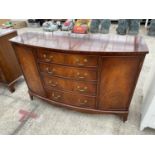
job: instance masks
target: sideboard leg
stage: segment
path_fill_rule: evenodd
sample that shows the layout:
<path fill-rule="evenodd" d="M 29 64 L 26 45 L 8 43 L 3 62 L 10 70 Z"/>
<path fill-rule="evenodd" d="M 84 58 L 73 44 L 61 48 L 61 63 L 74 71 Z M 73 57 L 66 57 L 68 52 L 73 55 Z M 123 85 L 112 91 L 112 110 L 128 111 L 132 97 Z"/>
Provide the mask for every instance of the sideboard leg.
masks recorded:
<path fill-rule="evenodd" d="M 28 91 L 30 99 L 33 100 L 33 95 L 29 92 Z"/>
<path fill-rule="evenodd" d="M 9 85 L 8 87 L 10 92 L 12 93 L 16 90 L 15 89 L 13 85 Z"/>
<path fill-rule="evenodd" d="M 123 122 L 126 122 L 128 117 L 128 114 L 123 114 Z"/>

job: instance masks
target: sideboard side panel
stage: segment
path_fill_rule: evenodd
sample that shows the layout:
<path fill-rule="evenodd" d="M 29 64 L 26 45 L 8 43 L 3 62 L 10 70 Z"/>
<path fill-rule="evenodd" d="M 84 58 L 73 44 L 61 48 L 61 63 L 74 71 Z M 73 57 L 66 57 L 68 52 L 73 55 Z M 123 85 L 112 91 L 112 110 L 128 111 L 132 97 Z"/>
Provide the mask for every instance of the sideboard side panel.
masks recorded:
<path fill-rule="evenodd" d="M 132 96 L 137 80 L 141 66 L 143 62 L 143 60 L 141 56 L 107 56 L 103 57 L 102 58 L 102 63 L 101 68 L 102 66 L 101 77 L 100 89 L 99 102 L 99 109 L 108 110 L 128 110 L 128 109 Z"/>
<path fill-rule="evenodd" d="M 9 83 L 13 81 L 19 77 L 21 75 L 21 71 L 15 54 L 13 49 L 9 41 L 8 40 L 13 37 L 17 36 L 17 33 L 15 32 L 8 34 L 2 37 L 0 37 L 0 53 L 1 61 L 0 59 L 1 67 L 3 68 L 1 68 L 5 76 L 6 82 L 7 83 Z"/>
<path fill-rule="evenodd" d="M 29 89 L 33 92 L 41 96 L 45 97 L 45 91 L 42 84 L 39 73 L 37 67 L 35 59 L 33 53 L 33 48 L 31 48 L 23 46 L 17 45 L 13 45 L 17 56 L 21 67 L 26 81 Z"/>

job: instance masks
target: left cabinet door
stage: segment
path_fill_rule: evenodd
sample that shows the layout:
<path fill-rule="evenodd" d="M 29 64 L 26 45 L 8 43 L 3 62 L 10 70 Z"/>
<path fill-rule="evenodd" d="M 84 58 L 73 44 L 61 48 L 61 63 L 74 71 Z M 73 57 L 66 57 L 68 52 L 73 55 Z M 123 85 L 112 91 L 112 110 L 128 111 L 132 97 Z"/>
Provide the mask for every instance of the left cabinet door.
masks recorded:
<path fill-rule="evenodd" d="M 17 56 L 22 70 L 27 84 L 30 91 L 31 91 L 37 94 L 38 95 L 45 97 L 45 93 L 40 76 L 35 58 L 35 49 L 29 47 L 13 44 L 13 46 L 15 50 Z"/>

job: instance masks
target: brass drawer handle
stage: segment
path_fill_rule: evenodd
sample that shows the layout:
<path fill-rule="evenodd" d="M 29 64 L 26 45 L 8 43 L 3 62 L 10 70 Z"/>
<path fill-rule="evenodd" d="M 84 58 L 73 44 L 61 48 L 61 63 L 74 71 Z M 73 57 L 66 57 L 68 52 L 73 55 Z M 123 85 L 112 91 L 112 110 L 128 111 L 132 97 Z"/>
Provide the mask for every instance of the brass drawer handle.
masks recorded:
<path fill-rule="evenodd" d="M 81 61 L 78 59 L 76 59 L 76 64 L 80 66 L 84 66 L 86 62 L 87 64 L 88 60 L 86 58 L 82 61 L 85 63 L 78 63 Z"/>
<path fill-rule="evenodd" d="M 52 55 L 48 57 L 50 58 L 47 58 L 47 54 L 46 56 L 42 56 L 44 57 L 46 62 L 49 62 L 53 60 L 53 56 Z"/>
<path fill-rule="evenodd" d="M 84 73 L 84 76 L 80 76 L 80 73 L 78 71 L 77 75 L 79 79 L 82 79 L 86 78 L 87 74 L 88 73 Z"/>
<path fill-rule="evenodd" d="M 46 62 L 50 62 L 52 60 L 48 59 L 45 59 Z"/>
<path fill-rule="evenodd" d="M 85 63 L 89 61 L 85 58 L 83 61 L 84 61 Z"/>
<path fill-rule="evenodd" d="M 50 55 L 50 59 L 53 59 L 53 55 Z"/>
<path fill-rule="evenodd" d="M 51 72 L 47 66 L 46 70 L 49 74 L 53 74 L 55 70 L 54 67 Z"/>
<path fill-rule="evenodd" d="M 87 91 L 88 88 L 86 86 L 82 89 L 81 90 L 80 86 L 77 86 L 78 91 L 83 92 Z"/>
<path fill-rule="evenodd" d="M 45 70 L 48 72 L 49 72 L 49 68 L 47 66 Z"/>
<path fill-rule="evenodd" d="M 52 92 L 52 96 L 54 99 L 58 99 L 61 98 L 61 95 L 57 95 L 57 96 L 53 93 Z"/>
<path fill-rule="evenodd" d="M 52 87 L 56 87 L 58 83 L 57 82 L 53 83 L 52 82 L 50 79 L 49 83 Z"/>
<path fill-rule="evenodd" d="M 43 58 L 46 58 L 48 56 L 45 54 L 43 54 Z"/>
<path fill-rule="evenodd" d="M 81 100 L 80 98 L 79 103 L 82 105 L 88 103 L 88 100 L 84 99 L 86 100 L 81 101 Z"/>

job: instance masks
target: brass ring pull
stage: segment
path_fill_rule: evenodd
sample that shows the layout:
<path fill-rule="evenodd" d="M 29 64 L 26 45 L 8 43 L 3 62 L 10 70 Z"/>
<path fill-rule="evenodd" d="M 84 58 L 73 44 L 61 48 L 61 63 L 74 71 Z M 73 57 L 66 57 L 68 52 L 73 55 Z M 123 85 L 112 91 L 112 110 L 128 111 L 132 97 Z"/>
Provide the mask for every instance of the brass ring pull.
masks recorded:
<path fill-rule="evenodd" d="M 46 58 L 45 61 L 48 62 L 52 61 L 53 57 L 51 54 L 48 59 L 46 54 L 42 57 Z"/>
<path fill-rule="evenodd" d="M 46 71 L 49 72 L 49 68 L 47 67 L 46 66 Z"/>
<path fill-rule="evenodd" d="M 78 71 L 77 75 L 79 79 L 83 79 L 86 78 L 87 74 L 86 72 L 84 75 L 85 76 L 80 76 L 80 73 Z"/>
<path fill-rule="evenodd" d="M 78 91 L 83 92 L 85 92 L 87 89 L 87 87 L 85 87 L 82 89 L 80 89 L 80 86 L 77 86 Z"/>
<path fill-rule="evenodd" d="M 81 100 L 80 98 L 79 103 L 82 105 L 88 103 L 88 100 L 84 99 L 86 100 L 81 101 Z"/>
<path fill-rule="evenodd" d="M 57 96 L 53 93 L 52 92 L 52 96 L 54 99 L 58 99 L 61 98 L 61 95 L 57 95 Z"/>
<path fill-rule="evenodd" d="M 46 62 L 50 62 L 52 60 L 48 59 L 45 59 Z"/>
<path fill-rule="evenodd" d="M 86 65 L 85 64 L 83 64 L 89 61 L 85 58 L 83 61 L 84 63 L 79 63 L 79 61 L 81 60 L 77 59 L 76 60 L 77 65 L 82 66 Z"/>
<path fill-rule="evenodd" d="M 86 77 L 79 76 L 78 78 L 80 79 L 84 79 Z"/>
<path fill-rule="evenodd" d="M 85 63 L 89 61 L 85 58 L 83 61 L 84 61 Z"/>
<path fill-rule="evenodd" d="M 48 56 L 45 54 L 43 54 L 43 58 L 46 58 Z"/>
<path fill-rule="evenodd" d="M 50 55 L 51 60 L 53 57 L 53 55 Z"/>
<path fill-rule="evenodd" d="M 54 67 L 51 72 L 47 66 L 46 70 L 49 74 L 53 74 L 55 70 Z"/>
<path fill-rule="evenodd" d="M 49 83 L 52 87 L 56 87 L 57 86 L 57 82 L 53 83 L 52 82 L 50 79 Z"/>
<path fill-rule="evenodd" d="M 56 87 L 57 85 L 57 83 L 54 84 L 53 82 L 51 85 L 52 87 Z"/>

